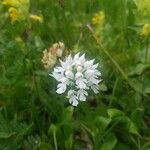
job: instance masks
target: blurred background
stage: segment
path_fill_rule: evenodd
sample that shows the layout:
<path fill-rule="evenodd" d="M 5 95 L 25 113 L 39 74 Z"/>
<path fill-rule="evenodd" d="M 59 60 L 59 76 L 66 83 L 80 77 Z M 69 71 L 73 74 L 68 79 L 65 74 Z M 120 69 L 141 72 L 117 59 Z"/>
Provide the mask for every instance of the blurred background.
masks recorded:
<path fill-rule="evenodd" d="M 150 54 L 149 49 L 150 39 L 150 0 L 50 0 L 1 0 L 0 3 L 0 150 L 150 150 Z M 53 71 L 53 67 L 59 63 L 59 58 L 63 59 L 70 53 L 74 54 L 78 52 L 86 53 L 87 58 L 96 60 L 100 65 L 103 80 L 100 85 L 100 93 L 96 95 L 91 93 L 86 102 L 82 102 L 76 107 L 72 107 L 64 95 L 58 95 L 56 92 L 56 81 L 48 75 Z"/>

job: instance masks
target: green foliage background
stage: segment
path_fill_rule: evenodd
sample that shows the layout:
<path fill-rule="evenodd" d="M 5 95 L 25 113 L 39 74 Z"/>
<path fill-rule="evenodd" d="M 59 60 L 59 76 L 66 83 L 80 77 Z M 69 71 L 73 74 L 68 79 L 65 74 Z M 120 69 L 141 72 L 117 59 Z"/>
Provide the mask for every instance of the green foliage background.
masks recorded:
<path fill-rule="evenodd" d="M 43 15 L 43 23 L 29 21 L 28 18 L 20 20 L 12 24 L 7 14 L 8 9 L 4 5 L 0 4 L 0 97 L 0 149 L 5 150 L 74 150 L 150 150 L 150 72 L 149 37 L 140 36 L 140 30 L 145 23 L 149 23 L 150 13 L 149 1 L 143 0 L 88 0 L 39 0 L 37 1 L 31 0 L 30 3 L 29 13 L 38 14 Z M 103 82 L 100 86 L 100 93 L 97 95 L 91 95 L 86 102 L 80 103 L 77 107 L 73 108 L 66 100 L 65 96 L 60 96 L 56 94 L 56 82 L 48 76 L 48 72 L 44 68 L 41 62 L 44 48 L 49 47 L 58 40 L 64 42 L 68 50 L 73 53 L 78 50 L 84 53 L 90 58 L 95 58 L 101 65 Z M 91 19 L 96 12 L 102 10 L 105 14 L 105 22 L 102 29 L 99 25 L 95 26 L 91 25 Z M 96 43 L 95 35 L 98 40 L 103 39 L 100 44 Z M 116 66 L 112 61 L 113 59 L 117 64 Z M 110 57 L 103 51 L 107 51 Z M 90 30 L 87 25 L 91 26 Z M 120 71 L 120 67 L 123 72 Z"/>

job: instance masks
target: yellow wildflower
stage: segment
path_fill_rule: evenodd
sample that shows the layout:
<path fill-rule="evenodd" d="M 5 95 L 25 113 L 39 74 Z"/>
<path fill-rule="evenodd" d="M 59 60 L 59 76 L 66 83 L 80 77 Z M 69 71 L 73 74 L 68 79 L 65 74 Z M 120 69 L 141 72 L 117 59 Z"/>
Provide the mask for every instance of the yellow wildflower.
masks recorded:
<path fill-rule="evenodd" d="M 12 23 L 14 23 L 17 19 L 18 21 L 22 20 L 25 20 L 28 16 L 29 12 L 28 14 L 29 10 L 29 0 L 2 0 L 2 4 L 8 6 L 8 12 Z"/>
<path fill-rule="evenodd" d="M 14 7 L 18 7 L 20 3 L 19 4 L 19 0 L 2 0 L 2 4 L 8 6 Z"/>
<path fill-rule="evenodd" d="M 11 5 L 12 1 L 10 0 L 3 0 L 2 3 L 4 5 Z"/>
<path fill-rule="evenodd" d="M 146 37 L 150 35 L 150 24 L 146 23 L 148 24 L 144 24 L 140 32 L 141 37 L 142 36 L 145 36 Z"/>
<path fill-rule="evenodd" d="M 30 15 L 30 19 L 34 21 L 37 21 L 41 23 L 43 22 L 43 18 L 41 16 L 35 15 Z"/>
<path fill-rule="evenodd" d="M 140 11 L 142 16 L 146 16 L 149 17 L 150 13 L 150 0 L 138 0 L 137 3 L 138 10 Z"/>
<path fill-rule="evenodd" d="M 92 19 L 92 24 L 95 25 L 101 23 L 103 23 L 105 18 L 105 15 L 103 11 L 99 11 L 97 14 L 96 12 Z"/>
<path fill-rule="evenodd" d="M 11 23 L 17 22 L 16 21 L 18 16 L 18 12 L 16 8 L 12 7 L 10 7 L 9 10 L 8 10 L 11 21 Z"/>

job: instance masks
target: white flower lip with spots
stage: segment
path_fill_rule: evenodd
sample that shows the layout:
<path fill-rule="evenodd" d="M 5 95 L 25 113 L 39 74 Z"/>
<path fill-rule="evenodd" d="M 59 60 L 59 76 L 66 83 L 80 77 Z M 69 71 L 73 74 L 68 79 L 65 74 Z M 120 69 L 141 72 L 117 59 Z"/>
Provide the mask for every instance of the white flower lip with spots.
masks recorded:
<path fill-rule="evenodd" d="M 73 57 L 70 55 L 67 57 L 65 61 L 60 60 L 60 65 L 62 66 L 56 67 L 55 67 L 53 72 L 50 75 L 55 78 L 58 82 L 56 93 L 61 94 L 65 92 L 67 93 L 67 98 L 69 99 L 69 103 L 73 105 L 73 106 L 77 106 L 79 103 L 79 101 L 86 101 L 86 97 L 88 96 L 88 92 L 90 89 L 94 91 L 93 92 L 97 94 L 99 91 L 99 84 L 101 81 L 101 72 L 97 69 L 98 67 L 98 63 L 96 64 L 94 64 L 95 59 L 90 60 L 86 60 L 85 58 L 85 54 L 84 54 L 80 56 L 80 53 L 78 53 Z"/>

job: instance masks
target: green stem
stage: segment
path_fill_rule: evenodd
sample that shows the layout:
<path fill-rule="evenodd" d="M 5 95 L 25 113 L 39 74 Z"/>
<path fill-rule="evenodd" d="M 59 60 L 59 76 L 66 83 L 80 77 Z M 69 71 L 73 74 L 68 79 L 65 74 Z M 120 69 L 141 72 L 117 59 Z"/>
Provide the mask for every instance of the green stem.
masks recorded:
<path fill-rule="evenodd" d="M 144 74 L 142 74 L 141 77 L 142 88 L 141 99 L 141 103 L 143 104 L 141 104 L 144 109 L 144 94 L 143 96 L 144 90 Z M 145 55 L 145 63 L 147 63 L 148 55 L 149 45 L 148 41 L 148 37 L 147 36 L 146 42 Z"/>
<path fill-rule="evenodd" d="M 104 53 L 112 62 L 121 74 L 124 78 L 124 79 L 128 81 L 128 77 L 127 76 L 120 66 L 119 65 L 113 58 L 105 48 L 101 42 L 98 38 L 90 25 L 87 25 L 87 27 L 92 34 L 92 35 L 96 42 L 101 48 L 101 49 Z"/>
<path fill-rule="evenodd" d="M 146 46 L 145 59 L 145 63 L 147 63 L 148 56 L 149 44 L 149 40 L 147 36 L 146 42 Z"/>
<path fill-rule="evenodd" d="M 111 61 L 120 73 L 122 76 L 128 83 L 132 89 L 138 92 L 141 92 L 135 88 L 132 83 L 129 79 L 127 75 L 124 71 L 116 61 L 109 53 L 105 48 L 102 43 L 98 38 L 90 25 L 87 25 L 88 30 L 90 31 L 92 35 L 96 42 L 99 46 L 103 52 Z"/>
<path fill-rule="evenodd" d="M 54 141 L 55 150 L 58 150 L 57 141 L 56 135 L 56 131 L 54 129 L 53 133 L 53 137 Z"/>
<path fill-rule="evenodd" d="M 118 78 L 117 78 L 114 85 L 112 93 L 112 96 L 109 103 L 108 107 L 110 108 L 113 102 L 113 99 L 117 88 L 118 82 Z"/>

